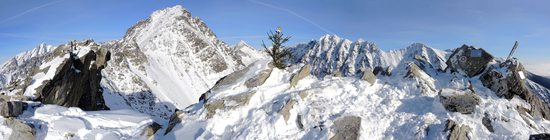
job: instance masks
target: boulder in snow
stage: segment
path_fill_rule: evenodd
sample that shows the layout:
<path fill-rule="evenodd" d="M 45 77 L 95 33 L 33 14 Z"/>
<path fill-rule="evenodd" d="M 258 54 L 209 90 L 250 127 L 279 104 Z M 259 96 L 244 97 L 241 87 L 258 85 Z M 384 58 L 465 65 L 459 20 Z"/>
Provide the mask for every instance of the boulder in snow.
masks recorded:
<path fill-rule="evenodd" d="M 331 127 L 331 131 L 334 135 L 329 139 L 331 140 L 355 140 L 359 138 L 359 132 L 361 128 L 361 118 L 356 116 L 345 116 L 347 117 L 340 118 L 334 122 L 334 123 Z"/>
<path fill-rule="evenodd" d="M 269 77 L 273 69 L 271 68 L 267 69 L 262 71 L 257 75 L 252 78 L 247 80 L 245 83 L 246 87 L 249 88 L 257 87 L 263 84 Z"/>
<path fill-rule="evenodd" d="M 294 74 L 292 77 L 290 81 L 290 86 L 292 87 L 296 86 L 299 81 L 304 78 L 308 76 L 309 75 L 310 75 L 311 66 L 308 64 L 304 65 L 298 72 L 299 73 Z"/>
<path fill-rule="evenodd" d="M 445 127 L 444 132 L 449 132 L 449 134 L 447 138 L 449 140 L 470 140 L 470 139 L 467 134 L 471 131 L 471 128 L 466 125 L 460 125 L 455 122 L 452 120 L 447 120 L 446 126 Z"/>
<path fill-rule="evenodd" d="M 442 89 L 440 92 L 440 100 L 446 110 L 453 112 L 457 112 L 465 114 L 469 114 L 473 113 L 476 107 L 476 105 L 478 105 L 480 101 L 479 97 L 472 92 L 474 91 L 468 90 L 464 90 L 446 89 Z"/>
<path fill-rule="evenodd" d="M 476 76 L 484 71 L 488 63 L 494 60 L 494 58 L 491 54 L 487 53 L 484 49 L 480 48 L 476 48 L 472 46 L 464 45 L 461 47 L 456 49 L 450 56 L 446 63 L 448 67 L 452 71 L 454 72 L 461 71 L 463 72 L 470 77 Z"/>
<path fill-rule="evenodd" d="M 247 92 L 236 95 L 225 97 L 221 99 L 213 100 L 208 101 L 204 106 L 207 111 L 207 118 L 212 118 L 215 114 L 217 110 L 233 109 L 244 105 L 247 105 L 250 99 L 256 92 L 257 91 L 250 91 L 248 92 Z"/>
<path fill-rule="evenodd" d="M 289 120 L 290 116 L 290 111 L 293 107 L 295 103 L 296 105 L 296 101 L 292 99 L 288 100 L 284 106 L 277 112 L 282 115 L 286 123 Z"/>
<path fill-rule="evenodd" d="M 34 127 L 31 126 L 22 122 L 19 120 L 12 118 L 7 118 L 6 120 L 5 118 L 5 123 L 8 127 L 12 129 L 11 135 L 10 135 L 9 139 L 12 140 L 16 140 L 14 139 L 21 140 L 36 140 Z"/>
<path fill-rule="evenodd" d="M 373 73 L 373 72 L 369 70 L 365 70 L 363 73 L 362 77 L 361 78 L 361 79 L 370 83 L 371 85 L 375 83 L 376 82 L 376 78 L 377 78 Z"/>
<path fill-rule="evenodd" d="M 0 98 L 0 116 L 7 117 L 16 117 L 23 113 L 24 110 L 26 109 L 27 103 L 26 103 L 19 101 L 5 101 L 4 99 Z"/>

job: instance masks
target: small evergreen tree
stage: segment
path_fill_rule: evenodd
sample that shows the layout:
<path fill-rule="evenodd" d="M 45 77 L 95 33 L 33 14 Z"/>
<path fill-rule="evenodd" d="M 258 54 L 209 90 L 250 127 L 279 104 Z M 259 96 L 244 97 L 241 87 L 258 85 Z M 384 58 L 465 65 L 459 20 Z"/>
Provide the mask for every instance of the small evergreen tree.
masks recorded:
<path fill-rule="evenodd" d="M 273 47 L 269 48 L 265 45 L 265 43 L 262 44 L 266 52 L 272 57 L 274 66 L 280 69 L 285 69 L 288 65 L 285 64 L 285 60 L 289 60 L 291 58 L 291 54 L 289 49 L 285 48 L 286 47 L 282 45 L 285 43 L 291 38 L 290 36 L 286 37 L 284 35 L 282 32 L 280 27 L 278 27 L 274 34 L 271 30 L 268 34 L 268 38 L 272 41 L 272 46 Z"/>

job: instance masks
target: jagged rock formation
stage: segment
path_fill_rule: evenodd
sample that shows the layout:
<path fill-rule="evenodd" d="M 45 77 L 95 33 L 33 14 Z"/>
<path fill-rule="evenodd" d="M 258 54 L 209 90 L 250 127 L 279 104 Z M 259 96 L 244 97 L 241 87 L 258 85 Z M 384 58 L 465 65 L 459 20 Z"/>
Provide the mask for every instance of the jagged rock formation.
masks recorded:
<path fill-rule="evenodd" d="M 104 100 L 102 95 L 103 93 L 100 83 L 102 78 L 101 70 L 105 68 L 107 63 L 110 59 L 110 52 L 104 49 L 99 49 L 95 51 L 91 50 L 81 57 L 76 54 L 71 52 L 69 58 L 64 61 L 57 69 L 53 78 L 45 82 L 39 95 L 38 100 L 46 104 L 55 104 L 67 107 L 79 107 L 84 110 L 101 110 L 108 109 L 105 105 Z"/>
<path fill-rule="evenodd" d="M 359 132 L 361 128 L 361 118 L 356 116 L 347 116 L 340 118 L 334 122 L 334 123 L 331 127 L 331 132 L 335 134 L 329 139 L 331 140 L 356 140 L 358 139 L 360 134 Z"/>
<path fill-rule="evenodd" d="M 176 6 L 156 11 L 148 18 L 131 27 L 123 38 L 119 41 L 103 45 L 112 51 L 112 59 L 104 71 L 105 80 L 102 85 L 110 95 L 120 96 L 125 100 L 117 102 L 126 102 L 133 108 L 142 112 L 165 119 L 169 118 L 173 110 L 177 108 L 182 109 L 196 102 L 199 97 L 213 87 L 219 79 L 252 63 L 264 55 L 242 42 L 231 48 L 222 41 L 217 39 L 216 35 L 206 25 L 200 18 L 194 17 L 184 8 L 180 6 Z"/>
<path fill-rule="evenodd" d="M 295 63 L 299 63 L 303 62 L 312 66 L 311 70 L 311 74 L 321 78 L 326 75 L 337 74 L 348 77 L 349 76 L 362 76 L 365 69 L 370 69 L 375 71 L 374 74 L 380 74 L 380 70 L 374 69 L 376 68 L 384 70 L 384 75 L 388 75 L 391 74 L 391 69 L 397 67 L 400 63 L 410 61 L 417 57 L 423 58 L 429 63 L 433 65 L 434 69 L 442 69 L 446 68 L 444 52 L 431 48 L 426 45 L 419 43 L 415 43 L 404 49 L 394 50 L 387 52 L 385 52 L 380 49 L 373 43 L 362 40 L 361 39 L 354 42 L 346 39 L 342 39 L 334 35 L 325 35 L 318 40 L 320 41 L 312 41 L 307 44 L 300 44 L 295 47 L 291 48 L 293 58 Z"/>
<path fill-rule="evenodd" d="M 488 53 L 483 49 L 479 48 L 474 48 L 473 46 L 463 45 L 463 46 L 455 50 L 450 56 L 446 63 L 447 63 L 449 69 L 454 72 L 459 71 L 459 70 L 471 77 L 475 76 L 483 72 L 487 66 L 489 62 L 494 61 L 494 57 Z"/>
<path fill-rule="evenodd" d="M 548 102 L 541 97 L 546 97 L 533 92 L 526 80 L 525 70 L 523 66 L 516 60 L 512 60 L 510 61 L 506 61 L 499 64 L 491 66 L 486 72 L 481 75 L 480 79 L 484 85 L 493 91 L 499 96 L 507 99 L 511 99 L 515 96 L 518 96 L 528 102 L 531 106 L 528 112 L 533 116 L 540 116 L 546 119 L 550 119 L 550 110 Z"/>

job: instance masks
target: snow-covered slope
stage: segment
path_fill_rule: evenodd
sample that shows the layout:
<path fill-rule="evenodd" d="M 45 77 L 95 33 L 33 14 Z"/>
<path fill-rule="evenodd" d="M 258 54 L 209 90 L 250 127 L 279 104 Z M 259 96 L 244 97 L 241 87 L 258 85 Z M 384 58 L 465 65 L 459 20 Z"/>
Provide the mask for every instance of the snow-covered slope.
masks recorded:
<path fill-rule="evenodd" d="M 388 52 L 385 52 L 379 48 L 373 43 L 362 40 L 358 40 L 354 42 L 347 39 L 342 39 L 335 35 L 325 35 L 320 38 L 319 41 L 312 41 L 307 44 L 301 44 L 291 48 L 295 62 L 304 62 L 312 65 L 313 69 L 313 74 L 319 77 L 332 74 L 334 75 L 353 76 L 360 74 L 367 69 L 373 70 L 377 67 L 390 70 L 405 62 L 418 58 L 425 59 L 437 69 L 442 69 L 446 68 L 445 59 L 446 52 L 436 49 L 420 43 L 415 43 L 404 49 L 392 50 Z"/>
<path fill-rule="evenodd" d="M 285 70 L 274 69 L 264 84 L 255 88 L 246 88 L 243 81 L 238 80 L 222 89 L 214 90 L 209 97 L 207 101 L 196 104 L 186 109 L 179 117 L 182 123 L 177 123 L 172 131 L 165 135 L 161 132 L 156 137 L 163 139 L 328 139 L 335 135 L 334 128 L 336 121 L 347 116 L 356 116 L 360 118 L 359 139 L 447 139 L 450 133 L 447 127 L 449 119 L 463 126 L 467 126 L 466 136 L 473 139 L 527 139 L 531 134 L 546 133 L 550 132 L 550 121 L 517 111 L 516 107 L 523 107 L 530 108 L 528 103 L 517 96 L 510 100 L 498 97 L 494 92 L 484 86 L 478 77 L 469 77 L 461 74 L 432 70 L 420 70 L 423 74 L 419 76 L 408 76 L 410 70 L 405 67 L 397 67 L 391 76 L 378 76 L 374 85 L 354 77 L 332 77 L 318 78 L 312 75 L 298 82 L 297 86 L 291 87 L 289 82 L 303 64 L 297 64 Z M 476 105 L 472 113 L 463 113 L 447 111 L 442 102 L 442 96 L 464 95 L 463 89 L 471 89 L 479 99 L 479 105 Z M 243 79 L 252 78 L 257 71 L 265 70 L 268 61 L 263 61 L 252 67 Z M 428 79 L 439 92 L 426 92 L 418 79 Z M 531 82 L 527 81 L 535 89 L 542 90 L 545 89 Z"/>
<path fill-rule="evenodd" d="M 251 63 L 262 56 L 253 53 L 253 49 L 248 47 L 243 43 L 233 50 L 223 42 L 217 39 L 213 32 L 197 17 L 192 17 L 188 11 L 180 6 L 176 6 L 155 12 L 147 19 L 130 28 L 124 38 L 120 41 L 106 46 L 112 49 L 113 59 L 103 73 L 105 78 L 102 85 L 106 88 L 106 96 L 121 96 L 123 100 L 106 101 L 113 106 L 122 102 L 127 102 L 132 108 L 151 115 L 157 115 L 166 119 L 175 108 L 184 108 L 198 101 L 200 95 L 208 90 L 220 78 Z M 247 55 L 234 54 L 233 52 L 246 53 Z"/>

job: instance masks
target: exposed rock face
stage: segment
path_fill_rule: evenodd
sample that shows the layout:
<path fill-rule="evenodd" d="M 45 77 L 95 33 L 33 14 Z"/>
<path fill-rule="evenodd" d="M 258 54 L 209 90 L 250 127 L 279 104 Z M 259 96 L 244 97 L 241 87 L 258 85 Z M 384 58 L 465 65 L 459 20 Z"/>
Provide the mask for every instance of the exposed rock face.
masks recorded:
<path fill-rule="evenodd" d="M 23 113 L 27 106 L 27 103 L 26 103 L 19 101 L 5 101 L 4 99 L 0 98 L 0 116 L 7 117 L 16 117 Z"/>
<path fill-rule="evenodd" d="M 482 123 L 490 132 L 494 132 L 494 129 L 492 125 L 492 122 L 487 113 L 485 113 L 485 115 L 482 119 Z"/>
<path fill-rule="evenodd" d="M 294 74 L 292 77 L 290 81 L 290 86 L 292 87 L 296 86 L 299 81 L 304 78 L 308 76 L 309 75 L 310 75 L 311 66 L 308 64 L 304 65 L 298 72 L 299 73 Z"/>
<path fill-rule="evenodd" d="M 476 76 L 484 71 L 488 63 L 494 60 L 494 57 L 488 53 L 483 49 L 479 48 L 479 49 L 472 47 L 474 46 L 463 45 L 463 46 L 455 50 L 450 56 L 446 63 L 448 66 L 453 72 L 462 71 L 470 77 Z"/>
<path fill-rule="evenodd" d="M 446 110 L 453 112 L 457 112 L 465 114 L 469 114 L 473 113 L 477 105 L 479 104 L 480 100 L 474 92 L 470 90 L 461 91 L 452 89 L 444 89 L 440 91 L 440 100 Z"/>
<path fill-rule="evenodd" d="M 361 118 L 356 116 L 346 116 L 335 121 L 333 125 L 331 127 L 331 132 L 335 135 L 329 139 L 331 140 L 357 140 L 359 137 L 359 133 L 361 126 Z"/>
<path fill-rule="evenodd" d="M 392 71 L 391 67 L 388 67 L 384 68 L 380 66 L 378 66 L 374 68 L 373 73 L 375 75 L 390 76 L 391 76 L 391 71 Z"/>
<path fill-rule="evenodd" d="M 249 88 L 257 87 L 263 84 L 269 77 L 270 76 L 273 69 L 271 68 L 264 70 L 259 73 L 259 74 L 252 78 L 247 80 L 245 83 L 246 87 Z"/>
<path fill-rule="evenodd" d="M 11 140 L 35 140 L 35 133 L 36 133 L 32 126 L 30 126 L 24 123 L 19 120 L 12 118 L 9 118 L 5 119 L 5 122 L 8 127 L 12 129 L 12 132 L 9 138 Z"/>
<path fill-rule="evenodd" d="M 532 135 L 529 136 L 529 140 L 546 140 L 550 139 L 550 134 L 544 133 L 540 134 L 536 134 Z"/>
<path fill-rule="evenodd" d="M 144 133 L 145 136 L 149 138 L 152 138 L 153 135 L 154 137 L 154 135 L 162 126 L 159 124 L 155 122 L 152 123 L 152 124 L 145 128 Z"/>
<path fill-rule="evenodd" d="M 180 115 L 184 113 L 184 112 L 180 110 L 176 110 L 171 116 L 164 134 L 165 135 L 172 131 L 173 128 L 176 124 L 181 122 L 181 119 L 179 117 Z"/>
<path fill-rule="evenodd" d="M 106 62 L 110 60 L 110 52 L 106 50 L 100 49 L 96 51 L 90 51 L 81 58 L 71 53 L 70 58 L 64 61 L 56 73 L 56 75 L 50 81 L 46 81 L 40 93 L 38 100 L 39 100 L 46 104 L 55 104 L 67 107 L 79 107 L 84 110 L 101 110 L 106 109 L 102 95 L 102 89 L 100 85 L 101 79 L 101 70 L 105 68 Z"/>
<path fill-rule="evenodd" d="M 531 105 L 531 109 L 527 112 L 533 116 L 540 116 L 548 120 L 550 119 L 550 109 L 548 103 L 541 99 L 537 94 L 532 92 L 529 87 L 526 83 L 525 70 L 523 66 L 516 60 L 512 60 L 501 63 L 499 66 L 493 66 L 487 71 L 481 75 L 480 79 L 484 85 L 496 93 L 499 97 L 503 97 L 507 99 L 512 99 L 514 96 L 518 96 L 526 101 Z"/>
<path fill-rule="evenodd" d="M 290 111 L 296 103 L 296 101 L 291 99 L 289 100 L 288 100 L 281 110 L 278 111 L 279 114 L 283 115 L 283 117 L 286 123 L 289 120 L 290 116 Z"/>
<path fill-rule="evenodd" d="M 470 139 L 467 134 L 471 131 L 471 128 L 465 125 L 460 125 L 455 122 L 451 120 L 447 120 L 447 122 L 444 131 L 445 132 L 449 131 L 449 134 L 447 138 L 449 140 L 470 140 Z"/>
<path fill-rule="evenodd" d="M 207 113 L 207 118 L 212 118 L 215 114 L 217 109 L 223 110 L 236 108 L 245 105 L 247 105 L 250 100 L 250 98 L 257 92 L 255 91 L 251 91 L 243 93 L 237 95 L 229 96 L 221 99 L 213 100 L 209 100 L 204 106 L 208 112 Z"/>

